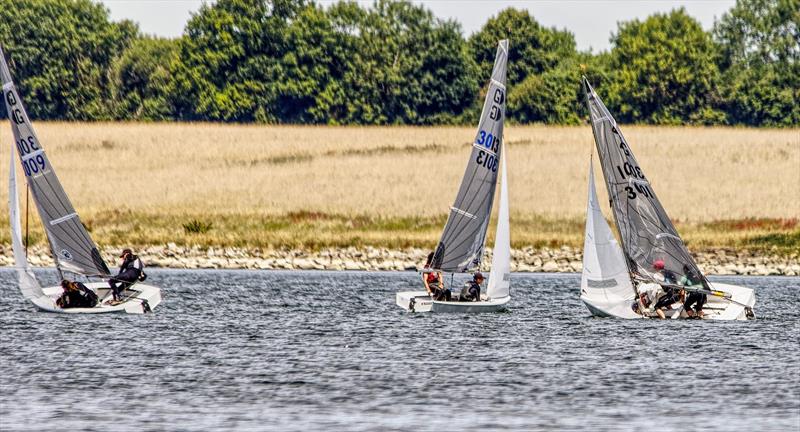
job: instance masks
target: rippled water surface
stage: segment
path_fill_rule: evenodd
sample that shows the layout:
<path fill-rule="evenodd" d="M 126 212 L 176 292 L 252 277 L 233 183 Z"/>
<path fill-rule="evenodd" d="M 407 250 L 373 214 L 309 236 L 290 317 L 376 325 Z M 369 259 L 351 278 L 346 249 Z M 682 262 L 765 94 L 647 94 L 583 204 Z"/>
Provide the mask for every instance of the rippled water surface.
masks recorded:
<path fill-rule="evenodd" d="M 393 304 L 396 291 L 418 288 L 416 273 L 368 273 L 208 271 L 151 271 L 150 281 L 164 287 L 165 301 L 149 316 L 66 316 L 36 312 L 18 293 L 12 271 L 0 270 L 0 358 L 3 373 L 0 382 L 0 430 L 483 430 L 487 429 L 548 430 L 800 430 L 800 278 L 731 277 L 713 279 L 757 288 L 756 322 L 673 321 L 592 319 L 577 298 L 579 275 L 513 274 L 513 297 L 508 313 L 477 315 L 409 315 Z"/>

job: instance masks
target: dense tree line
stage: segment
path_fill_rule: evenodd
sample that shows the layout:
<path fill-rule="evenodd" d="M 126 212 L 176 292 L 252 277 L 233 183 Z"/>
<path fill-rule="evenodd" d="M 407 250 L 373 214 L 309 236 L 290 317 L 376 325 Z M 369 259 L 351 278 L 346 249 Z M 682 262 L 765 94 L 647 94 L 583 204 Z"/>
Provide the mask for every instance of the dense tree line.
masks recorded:
<path fill-rule="evenodd" d="M 436 18 L 429 10 L 406 1 L 378 0 L 368 8 L 346 0 L 325 8 L 309 0 L 220 0 L 200 7 L 177 40 L 145 36 L 131 21 L 111 22 L 107 9 L 92 0 L 0 0 L 0 41 L 11 63 L 12 72 L 33 118 L 76 120 L 181 120 L 329 124 L 441 124 L 474 122 L 499 38 L 510 38 L 508 114 L 510 121 L 573 125 L 586 118 L 579 76 L 587 75 L 621 121 L 660 124 L 739 124 L 759 126 L 795 126 L 800 124 L 800 0 L 739 0 L 708 32 L 682 9 L 621 23 L 612 37 L 610 51 L 596 54 L 577 51 L 572 32 L 541 26 L 528 11 L 510 8 L 488 19 L 481 30 L 465 39 L 458 23 Z"/>

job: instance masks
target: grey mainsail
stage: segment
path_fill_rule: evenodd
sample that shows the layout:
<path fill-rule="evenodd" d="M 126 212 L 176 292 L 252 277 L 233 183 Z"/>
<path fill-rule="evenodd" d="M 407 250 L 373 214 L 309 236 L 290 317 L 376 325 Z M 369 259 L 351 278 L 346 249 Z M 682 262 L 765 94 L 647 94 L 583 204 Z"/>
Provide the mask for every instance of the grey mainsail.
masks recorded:
<path fill-rule="evenodd" d="M 476 136 L 461 185 L 439 242 L 435 251 L 432 267 L 443 271 L 454 272 L 464 272 L 478 267 L 482 257 L 486 235 L 495 193 L 502 142 L 506 99 L 506 72 L 508 52 L 508 40 L 501 40 L 498 45 L 497 53 Z"/>
<path fill-rule="evenodd" d="M 596 144 L 614 216 L 630 271 L 641 278 L 658 283 L 677 283 L 682 275 L 692 280 L 701 279 L 705 283 L 701 273 L 677 232 L 636 160 L 627 142 L 613 117 L 584 76 L 587 103 Z M 654 266 L 659 261 L 663 262 L 663 270 L 657 271 Z"/>
<path fill-rule="evenodd" d="M 2 84 L 3 97 L 13 133 L 16 151 L 19 156 L 28 185 L 44 227 L 58 268 L 73 273 L 90 276 L 107 276 L 109 271 L 96 246 L 85 229 L 61 185 L 51 164 L 33 129 L 11 77 L 4 55 L 0 47 L 0 80 Z"/>

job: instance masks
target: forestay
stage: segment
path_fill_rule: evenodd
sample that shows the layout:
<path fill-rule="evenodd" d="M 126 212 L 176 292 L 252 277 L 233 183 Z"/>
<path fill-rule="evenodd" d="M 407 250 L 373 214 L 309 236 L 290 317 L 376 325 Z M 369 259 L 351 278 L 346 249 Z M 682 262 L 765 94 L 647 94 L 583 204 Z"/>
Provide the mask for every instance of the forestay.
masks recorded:
<path fill-rule="evenodd" d="M 496 299 L 509 296 L 510 292 L 510 237 L 509 216 L 508 195 L 506 161 L 505 152 L 501 153 L 501 179 L 497 227 L 496 232 L 491 271 L 487 287 L 487 295 L 489 299 Z"/>
<path fill-rule="evenodd" d="M 593 167 L 590 163 L 588 198 L 583 256 L 583 266 L 581 282 L 581 291 L 582 295 L 601 299 L 610 302 L 636 297 L 634 292 L 623 253 L 608 224 L 602 212 L 596 193 L 593 171 Z"/>
<path fill-rule="evenodd" d="M 26 179 L 47 235 L 57 265 L 60 269 L 83 275 L 107 276 L 109 271 L 96 246 L 85 229 L 61 185 L 31 125 L 30 121 L 11 78 L 2 49 L 0 49 L 0 77 L 4 99 L 16 146 Z"/>
<path fill-rule="evenodd" d="M 506 69 L 508 53 L 508 41 L 504 40 L 499 43 L 492 73 L 476 136 L 462 182 L 441 237 L 436 249 L 432 267 L 443 271 L 454 272 L 464 272 L 477 268 L 481 260 L 495 192 L 500 154 L 502 150 L 503 125 L 505 113 L 506 95 Z"/>
<path fill-rule="evenodd" d="M 689 274 L 691 280 L 701 273 L 656 196 L 652 187 L 636 160 L 627 142 L 611 114 L 584 76 L 587 103 L 596 144 L 623 249 L 627 258 L 630 270 L 642 278 L 658 283 L 664 283 L 663 276 L 656 276 L 652 265 L 659 260 L 663 261 L 666 272 L 678 280 L 666 282 L 677 283 L 681 276 Z"/>
<path fill-rule="evenodd" d="M 15 264 L 14 266 L 17 272 L 20 286 L 20 290 L 24 297 L 29 300 L 46 299 L 47 297 L 43 292 L 41 287 L 31 271 L 28 264 L 24 246 L 22 240 L 18 192 L 16 176 L 16 159 L 14 147 L 12 146 L 10 155 L 9 176 L 9 189 L 8 193 L 9 201 L 9 220 L 11 231 L 11 238 Z"/>

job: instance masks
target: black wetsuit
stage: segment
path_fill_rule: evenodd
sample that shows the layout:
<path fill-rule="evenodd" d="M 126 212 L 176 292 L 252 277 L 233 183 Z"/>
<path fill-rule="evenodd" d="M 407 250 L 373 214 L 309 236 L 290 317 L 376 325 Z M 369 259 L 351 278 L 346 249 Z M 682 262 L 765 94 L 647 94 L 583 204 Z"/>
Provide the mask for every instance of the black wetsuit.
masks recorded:
<path fill-rule="evenodd" d="M 473 280 L 466 283 L 462 289 L 461 293 L 459 297 L 459 301 L 464 301 L 471 302 L 480 300 L 480 285 Z"/>
<path fill-rule="evenodd" d="M 67 291 L 62 294 L 56 302 L 61 308 L 91 308 L 96 306 L 98 301 L 97 295 L 83 284 L 79 282 L 75 282 L 78 288 L 78 291 Z"/>
<path fill-rule="evenodd" d="M 670 286 L 664 286 L 665 294 L 659 298 L 654 307 L 656 309 L 665 308 L 679 301 L 680 299 L 680 290 Z M 664 269 L 662 273 L 665 283 L 671 285 L 676 285 L 677 281 L 674 272 Z"/>
<path fill-rule="evenodd" d="M 695 291 L 690 291 L 683 305 L 684 310 L 689 311 L 692 306 L 694 306 L 694 311 L 698 313 L 702 311 L 704 305 L 707 301 L 707 294 Z M 702 284 L 704 288 L 707 288 L 701 279 L 693 272 L 688 272 L 685 276 L 687 284 L 691 286 Z"/>
<path fill-rule="evenodd" d="M 115 298 L 118 298 L 121 292 L 129 287 L 138 280 L 143 270 L 143 265 L 140 259 L 136 255 L 130 254 L 123 262 L 119 269 L 119 273 L 110 280 L 109 283 Z"/>

